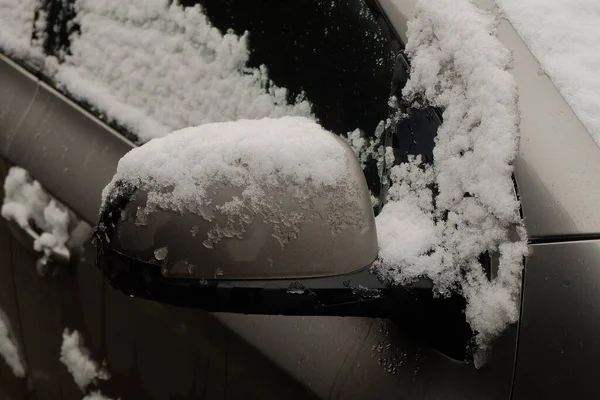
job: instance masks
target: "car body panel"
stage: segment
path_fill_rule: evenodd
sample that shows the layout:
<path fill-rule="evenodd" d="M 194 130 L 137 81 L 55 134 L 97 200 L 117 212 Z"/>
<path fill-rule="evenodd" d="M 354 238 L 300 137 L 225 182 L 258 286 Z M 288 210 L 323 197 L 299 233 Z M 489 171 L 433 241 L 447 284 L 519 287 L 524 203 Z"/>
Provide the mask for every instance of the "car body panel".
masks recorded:
<path fill-rule="evenodd" d="M 509 329 L 497 343 L 489 363 L 478 370 L 471 365 L 448 358 L 432 348 L 423 340 L 415 335 L 400 321 L 379 320 L 366 318 L 330 317 L 237 316 L 221 314 L 220 319 L 268 356 L 284 369 L 310 387 L 321 398 L 360 399 L 395 399 L 399 398 L 416 399 L 508 399 L 510 395 L 516 340 L 516 326 Z"/>
<path fill-rule="evenodd" d="M 10 332 L 12 341 L 17 347 L 23 359 L 25 352 L 23 337 L 18 299 L 16 293 L 16 288 L 13 268 L 15 256 L 14 253 L 20 250 L 6 223 L 0 223 L 0 272 L 0 303 L 3 313 L 2 317 Z M 0 398 L 3 399 L 7 398 L 16 399 L 26 398 L 27 388 L 27 382 L 23 379 L 16 377 L 13 372 L 6 363 L 0 362 Z M 4 177 L 7 169 L 4 161 L 0 158 L 0 176 Z M 0 194 L 3 198 L 4 194 L 3 187 L 0 187 Z M 27 360 L 22 359 L 23 363 Z"/>
<path fill-rule="evenodd" d="M 0 55 L 0 86 L 2 89 L 2 96 L 0 96 L 0 125 L 2 132 L 0 139 L 0 149 L 2 149 L 2 155 L 10 154 L 13 141 L 21 125 L 25 120 L 25 116 L 32 105 L 37 92 L 38 86 L 37 79 L 30 73 L 13 61 L 4 56 Z"/>
<path fill-rule="evenodd" d="M 513 400 L 538 398 L 542 399 L 585 399 L 600 398 L 600 387 L 595 382 L 595 373 L 600 362 L 600 280 L 600 240 L 532 245 L 524 281 L 526 288 L 523 299 L 520 332 L 519 352 L 517 360 Z"/>
<path fill-rule="evenodd" d="M 0 135 L 0 148 L 4 157 L 13 163 L 26 169 L 41 182 L 58 199 L 68 203 L 73 212 L 83 219 L 93 224 L 97 221 L 101 199 L 98 195 L 114 174 L 119 159 L 134 146 L 131 142 L 50 86 L 0 54 L 0 68 L 11 72 L 0 75 L 0 86 L 11 90 L 10 102 L 5 109 L 26 110 L 17 124 L 9 112 L 0 115 L 0 130 L 4 132 L 18 129 L 17 135 Z M 19 91 L 19 86 L 28 90 Z M 21 107 L 27 103 L 28 107 Z"/>

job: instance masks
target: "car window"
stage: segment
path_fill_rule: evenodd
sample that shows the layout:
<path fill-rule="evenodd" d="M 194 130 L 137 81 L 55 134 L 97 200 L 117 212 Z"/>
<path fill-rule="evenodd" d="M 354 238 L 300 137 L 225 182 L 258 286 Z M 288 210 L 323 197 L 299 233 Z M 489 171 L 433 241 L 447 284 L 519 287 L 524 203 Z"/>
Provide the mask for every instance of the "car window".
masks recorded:
<path fill-rule="evenodd" d="M 60 86 L 122 132 L 128 134 L 139 143 L 187 126 L 233 119 L 288 115 L 310 115 L 329 131 L 345 136 L 352 132 L 373 142 L 374 156 L 365 157 L 363 164 L 370 188 L 375 196 L 379 196 L 383 124 L 387 117 L 395 55 L 400 44 L 387 33 L 376 2 L 368 0 L 251 0 L 187 0 L 160 9 L 134 1 L 136 8 L 121 6 L 119 2 L 82 3 L 74 14 L 71 2 L 51 2 L 48 6 L 44 50 L 58 65 L 52 77 Z M 222 68 L 203 68 L 202 63 L 209 64 L 227 52 L 225 61 L 219 61 Z M 201 28 L 204 16 L 220 33 Z M 145 137 L 135 135 L 149 131 L 154 133 Z M 146 42 L 151 35 L 156 40 Z"/>
<path fill-rule="evenodd" d="M 239 0 L 186 0 L 185 5 L 200 3 L 213 24 L 223 31 L 231 29 L 239 35 L 249 31 L 248 43 L 250 50 L 249 67 L 266 66 L 271 80 L 279 86 L 287 88 L 290 103 L 297 95 L 305 95 L 312 105 L 314 114 L 324 128 L 339 134 L 345 134 L 357 128 L 372 134 L 379 122 L 387 117 L 387 107 L 393 70 L 394 53 L 391 42 L 387 39 L 366 3 L 362 0 L 315 1 L 297 0 L 261 0 L 257 1 Z"/>

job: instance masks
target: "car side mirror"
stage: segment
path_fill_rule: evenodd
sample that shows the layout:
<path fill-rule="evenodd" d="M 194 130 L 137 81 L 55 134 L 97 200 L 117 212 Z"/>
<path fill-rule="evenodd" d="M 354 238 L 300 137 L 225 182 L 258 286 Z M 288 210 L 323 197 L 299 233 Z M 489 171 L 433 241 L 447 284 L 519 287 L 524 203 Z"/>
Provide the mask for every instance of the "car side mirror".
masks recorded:
<path fill-rule="evenodd" d="M 112 182 L 105 188 L 99 223 L 94 229 L 98 265 L 115 288 L 129 295 L 184 307 L 200 308 L 207 311 L 252 314 L 315 315 L 383 317 L 402 321 L 405 326 L 422 328 L 423 333 L 443 332 L 450 324 L 459 324 L 460 340 L 451 339 L 449 354 L 460 358 L 472 333 L 465 323 L 462 308 L 452 306 L 449 311 L 433 303 L 431 282 L 424 278 L 406 286 L 396 286 L 380 281 L 370 268 L 378 253 L 377 235 L 369 191 L 358 159 L 346 142 L 305 118 L 286 118 L 216 123 L 181 130 L 132 150 L 122 158 Z M 445 347 L 449 335 L 439 335 Z"/>
<path fill-rule="evenodd" d="M 273 314 L 336 314 L 341 312 L 326 309 L 340 304 L 379 297 L 384 286 L 368 269 L 377 256 L 377 236 L 369 191 L 359 162 L 350 147 L 341 139 L 306 118 L 287 117 L 279 119 L 252 120 L 210 124 L 178 131 L 134 149 L 122 159 L 114 179 L 105 190 L 100 220 L 95 230 L 99 264 L 113 285 L 128 294 L 186 307 L 198 307 L 210 311 Z"/>

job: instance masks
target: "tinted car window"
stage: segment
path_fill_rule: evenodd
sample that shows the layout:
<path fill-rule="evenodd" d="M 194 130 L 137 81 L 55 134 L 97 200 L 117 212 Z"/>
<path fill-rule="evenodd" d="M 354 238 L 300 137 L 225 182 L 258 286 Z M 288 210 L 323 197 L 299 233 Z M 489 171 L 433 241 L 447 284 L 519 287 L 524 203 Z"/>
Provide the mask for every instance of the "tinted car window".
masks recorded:
<path fill-rule="evenodd" d="M 341 135 L 358 128 L 369 134 L 373 133 L 378 123 L 387 117 L 387 107 L 393 70 L 394 54 L 391 43 L 385 36 L 366 3 L 361 0 L 337 0 L 332 1 L 282 0 L 186 0 L 185 5 L 200 3 L 213 24 L 223 31 L 230 29 L 239 34 L 249 31 L 250 67 L 266 66 L 269 74 L 274 83 L 289 90 L 290 101 L 303 93 L 313 105 L 313 112 L 325 128 Z"/>

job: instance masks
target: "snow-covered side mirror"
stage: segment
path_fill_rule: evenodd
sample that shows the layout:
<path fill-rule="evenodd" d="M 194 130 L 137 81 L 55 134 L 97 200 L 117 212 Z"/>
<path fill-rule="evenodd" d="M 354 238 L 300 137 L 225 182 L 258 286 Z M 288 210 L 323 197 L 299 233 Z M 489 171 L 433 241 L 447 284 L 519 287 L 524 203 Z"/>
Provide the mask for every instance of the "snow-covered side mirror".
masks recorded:
<path fill-rule="evenodd" d="M 309 278 L 356 272 L 370 265 L 377 256 L 377 239 L 369 192 L 359 163 L 350 147 L 335 135 L 327 132 L 314 122 L 303 118 L 285 118 L 241 121 L 206 125 L 182 130 L 133 150 L 122 159 L 115 179 L 107 189 L 102 223 L 117 225 L 109 242 L 112 250 L 160 268 L 165 277 L 205 279 L 252 279 Z M 105 213 L 118 212 L 117 223 Z M 126 204 L 120 205 L 125 196 Z"/>
<path fill-rule="evenodd" d="M 280 119 L 247 120 L 210 124 L 178 131 L 133 150 L 120 160 L 117 172 L 103 194 L 103 205 L 94 236 L 98 252 L 98 264 L 114 287 L 127 294 L 179 306 L 200 308 L 207 311 L 258 314 L 361 316 L 391 318 L 417 330 L 420 337 L 442 334 L 433 339 L 446 354 L 461 359 L 471 334 L 460 306 L 440 307 L 432 296 L 430 280 L 421 279 L 402 286 L 380 281 L 369 269 L 377 256 L 378 246 L 370 195 L 359 161 L 346 143 L 306 118 L 285 117 Z M 450 326 L 454 336 L 445 333 Z"/>
<path fill-rule="evenodd" d="M 315 283 L 323 289 L 335 287 L 349 295 L 339 297 L 340 302 L 349 302 L 353 296 L 363 299 L 377 297 L 377 289 L 383 285 L 367 270 L 377 256 L 377 237 L 369 191 L 359 162 L 351 149 L 344 141 L 309 119 L 297 117 L 285 117 L 278 119 L 247 120 L 209 124 L 181 130 L 136 148 L 121 159 L 115 176 L 104 192 L 100 221 L 95 230 L 99 264 L 113 284 L 127 293 L 185 306 L 194 306 L 216 311 L 287 313 L 285 301 L 253 303 L 261 292 L 276 292 L 283 296 L 304 297 L 315 307 L 333 302 L 313 297 Z M 312 312 L 289 310 L 289 313 L 316 313 Z"/>

